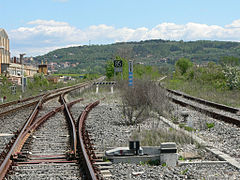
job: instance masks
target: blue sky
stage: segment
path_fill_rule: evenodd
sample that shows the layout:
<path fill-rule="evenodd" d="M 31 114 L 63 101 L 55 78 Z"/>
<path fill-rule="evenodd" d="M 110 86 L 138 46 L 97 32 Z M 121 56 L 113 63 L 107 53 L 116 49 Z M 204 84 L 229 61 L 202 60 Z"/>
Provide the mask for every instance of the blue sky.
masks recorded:
<path fill-rule="evenodd" d="M 205 39 L 210 40 L 221 40 L 240 41 L 240 1 L 238 0 L 87 0 L 0 0 L 0 10 L 1 14 L 0 19 L 0 28 L 4 28 L 9 34 L 11 54 L 16 55 L 23 52 L 30 56 L 40 55 L 57 48 L 88 44 L 90 39 L 92 44 L 101 44 L 112 43 L 122 41 L 137 41 L 149 39 L 156 39 L 185 40 L 184 41 Z"/>

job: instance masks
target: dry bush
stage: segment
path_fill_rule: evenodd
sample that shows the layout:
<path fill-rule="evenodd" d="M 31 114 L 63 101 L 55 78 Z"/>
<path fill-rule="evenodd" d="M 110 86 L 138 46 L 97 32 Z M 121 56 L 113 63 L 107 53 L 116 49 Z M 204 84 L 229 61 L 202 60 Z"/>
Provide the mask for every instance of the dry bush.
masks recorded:
<path fill-rule="evenodd" d="M 170 104 L 168 99 L 166 95 L 166 91 L 155 83 L 151 81 L 146 79 L 147 80 L 134 80 L 134 84 L 132 87 L 128 87 L 128 82 L 126 81 L 119 82 L 119 87 L 121 91 L 121 96 L 123 108 L 123 113 L 126 118 L 127 118 L 127 122 L 126 123 L 131 125 L 136 124 L 142 121 L 148 117 L 150 112 L 151 111 L 155 111 L 162 115 L 166 114 L 169 110 L 170 108 Z"/>
<path fill-rule="evenodd" d="M 166 142 L 175 142 L 178 144 L 191 144 L 195 141 L 191 137 L 184 134 L 171 128 L 167 129 L 169 128 L 163 129 L 164 128 L 159 128 L 157 129 L 145 130 L 139 133 L 140 132 L 134 132 L 132 135 L 131 139 L 141 140 L 141 145 L 146 146 L 159 146 L 161 143 Z"/>

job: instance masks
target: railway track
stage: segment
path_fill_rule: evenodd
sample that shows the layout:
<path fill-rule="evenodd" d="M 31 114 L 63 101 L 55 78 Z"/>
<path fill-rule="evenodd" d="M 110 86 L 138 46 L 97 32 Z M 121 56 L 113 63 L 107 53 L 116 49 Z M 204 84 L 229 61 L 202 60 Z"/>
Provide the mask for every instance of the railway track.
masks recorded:
<path fill-rule="evenodd" d="M 12 155 L 10 159 L 12 162 L 12 175 L 10 175 L 5 179 L 41 179 L 57 177 L 61 175 L 66 179 L 76 176 L 76 173 L 71 173 L 67 176 L 65 172 L 71 172 L 75 168 L 76 170 L 77 163 L 73 161 L 69 158 L 71 150 L 70 143 L 72 138 L 69 136 L 68 129 L 68 124 L 64 117 L 64 113 L 56 113 L 64 109 L 64 104 L 54 110 L 49 112 L 35 120 L 23 133 L 16 149 Z M 63 169 L 59 167 L 61 163 L 66 163 L 65 164 Z M 55 165 L 46 167 L 48 163 L 53 163 Z M 81 100 L 79 100 L 68 105 L 71 105 Z M 32 164 L 36 165 L 33 168 Z M 30 170 L 35 169 L 34 171 Z M 36 129 L 39 128 L 39 130 Z"/>
<path fill-rule="evenodd" d="M 44 96 L 48 95 L 48 98 L 44 100 L 47 101 L 53 98 L 52 96 L 56 96 L 55 97 L 59 96 L 62 92 L 67 92 L 65 93 L 72 91 L 73 89 L 77 89 L 81 87 L 82 87 L 83 84 L 85 84 L 85 86 L 89 86 L 95 82 L 96 81 L 101 81 L 105 78 L 103 77 L 101 77 L 96 80 L 90 81 L 86 83 L 83 83 L 77 84 L 73 86 L 65 87 L 54 90 L 48 91 L 46 93 L 35 96 L 34 96 L 27 98 L 13 101 L 2 104 L 0 104 L 0 118 L 2 118 L 7 115 L 11 114 L 24 109 L 27 108 L 32 107 L 37 104 L 40 98 Z"/>
<path fill-rule="evenodd" d="M 213 118 L 224 121 L 225 122 L 237 125 L 239 128 L 240 126 L 240 117 L 238 113 L 240 112 L 240 110 L 236 108 L 231 107 L 216 103 L 212 102 L 202 99 L 191 96 L 188 95 L 181 92 L 168 89 L 167 90 L 169 93 L 169 97 L 171 101 L 182 106 L 191 108 L 195 110 L 205 114 Z"/>
<path fill-rule="evenodd" d="M 6 154 L 4 153 L 6 153 L 4 149 L 6 149 L 8 144 L 11 140 L 13 140 L 15 134 L 19 133 L 24 124 L 38 102 L 43 96 L 43 94 L 41 94 L 41 95 L 20 100 L 21 101 L 14 101 L 3 104 L 0 105 L 0 120 L 1 124 L 0 129 L 0 153 Z M 45 94 L 46 98 L 45 97 L 43 104 L 45 101 L 49 101 L 55 97 L 56 97 L 60 96 L 62 92 L 68 92 L 71 90 L 78 89 L 82 86 L 87 86 L 91 85 L 92 81 L 87 83 L 83 83 L 70 87 L 66 87 L 52 91 L 48 92 Z M 41 115 L 41 112 L 37 115 L 37 116 Z"/>
<path fill-rule="evenodd" d="M 48 94 L 42 97 L 38 102 L 34 110 L 22 129 L 12 140 L 7 147 L 8 151 L 1 154 L 0 179 L 45 179 L 45 177 L 59 179 L 81 179 L 81 176 L 88 179 L 101 179 L 100 173 L 94 168 L 92 155 L 88 156 L 90 140 L 86 141 L 84 131 L 85 130 L 77 129 L 75 120 L 73 120 L 69 107 L 76 103 L 78 103 L 81 99 L 67 104 L 66 100 L 64 99 L 64 95 L 69 92 L 77 89 L 81 86 L 76 86 L 53 95 Z M 45 107 L 43 104 L 51 99 L 58 98 L 56 97 L 61 97 L 59 101 L 61 105 L 52 105 L 50 111 L 49 108 L 44 108 L 50 112 L 43 112 L 40 116 L 39 110 Z M 92 104 L 83 111 L 84 117 L 83 115 L 79 116 L 79 123 L 78 128 L 84 128 L 84 122 L 86 119 L 88 112 L 100 102 Z M 82 167 L 79 167 L 79 154 L 82 154 L 82 158 L 86 160 L 81 160 L 87 168 L 84 168 L 86 173 L 81 171 Z M 81 87 L 84 87 L 90 84 L 82 84 Z M 55 113 L 58 118 L 54 117 Z M 57 113 L 62 111 L 65 113 Z M 95 152 L 91 150 L 91 154 Z"/>

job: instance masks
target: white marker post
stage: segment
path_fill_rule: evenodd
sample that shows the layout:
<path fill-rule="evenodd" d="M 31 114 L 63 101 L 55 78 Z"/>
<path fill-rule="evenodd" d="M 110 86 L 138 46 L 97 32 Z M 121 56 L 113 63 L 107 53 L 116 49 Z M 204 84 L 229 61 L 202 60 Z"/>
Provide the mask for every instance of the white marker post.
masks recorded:
<path fill-rule="evenodd" d="M 98 94 L 99 89 L 99 85 L 97 83 L 96 88 L 96 94 Z"/>
<path fill-rule="evenodd" d="M 111 85 L 111 92 L 113 95 L 113 85 Z"/>

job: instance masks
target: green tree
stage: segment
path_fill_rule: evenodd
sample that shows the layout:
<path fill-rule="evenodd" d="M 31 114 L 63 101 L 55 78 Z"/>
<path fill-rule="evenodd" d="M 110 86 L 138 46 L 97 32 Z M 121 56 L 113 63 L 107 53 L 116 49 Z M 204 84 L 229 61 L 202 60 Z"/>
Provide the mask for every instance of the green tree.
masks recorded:
<path fill-rule="evenodd" d="M 49 83 L 45 76 L 42 74 L 35 74 L 33 78 L 33 81 L 30 85 L 29 83 L 30 88 L 29 86 L 30 90 L 32 87 L 37 87 L 41 89 L 42 88 L 44 89 L 48 87 L 49 85 Z"/>
<path fill-rule="evenodd" d="M 113 60 L 112 62 L 111 60 L 107 62 L 106 69 L 106 76 L 109 80 L 110 79 L 114 76 L 114 67 Z"/>
<path fill-rule="evenodd" d="M 179 71 L 180 71 L 181 75 L 184 75 L 187 71 L 187 70 L 193 66 L 193 64 L 189 59 L 185 58 L 181 58 L 176 62 L 175 67 L 176 65 L 176 70 Z"/>
<path fill-rule="evenodd" d="M 134 73 L 133 73 L 135 78 L 140 79 L 148 77 L 152 79 L 160 78 L 159 77 L 160 75 L 158 70 L 157 68 L 153 66 L 149 66 L 137 64 L 138 65 L 134 65 Z"/>
<path fill-rule="evenodd" d="M 232 56 L 227 56 L 220 58 L 220 64 L 224 66 L 226 65 L 231 66 L 238 66 L 240 63 L 240 59 Z"/>
<path fill-rule="evenodd" d="M 8 78 L 3 75 L 2 76 L 1 74 L 0 79 L 2 83 L 0 86 L 0 95 L 1 97 L 5 96 L 9 96 L 10 94 L 10 90 L 9 89 L 12 84 L 8 79 Z"/>

